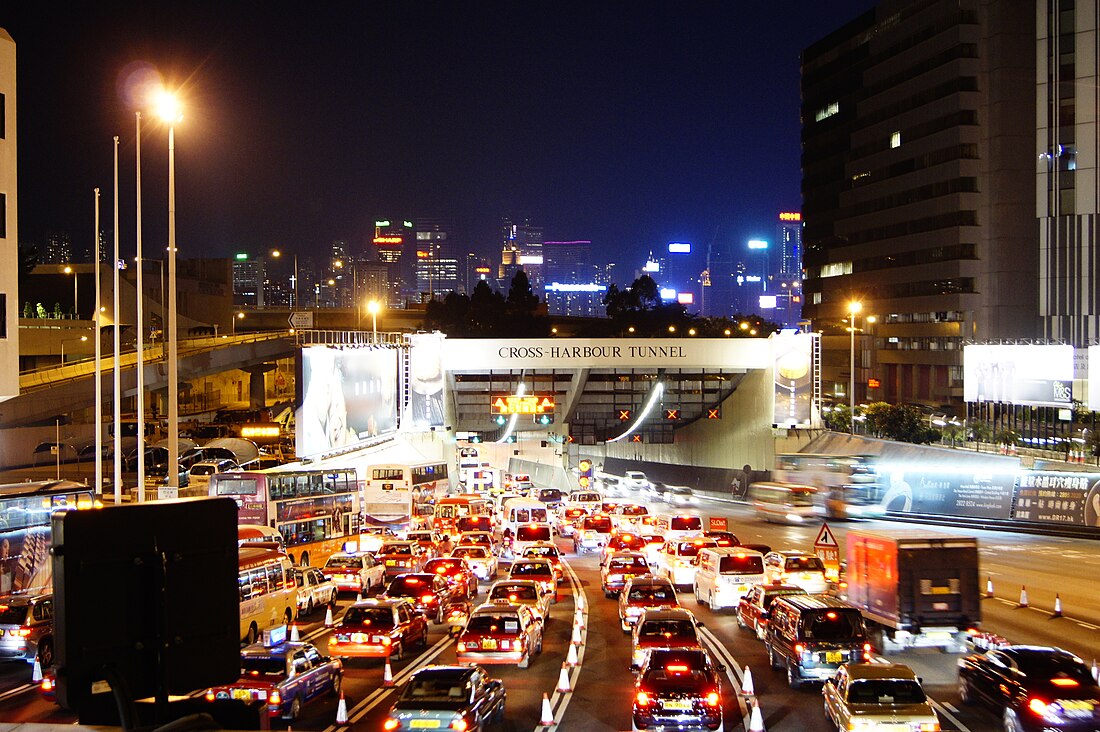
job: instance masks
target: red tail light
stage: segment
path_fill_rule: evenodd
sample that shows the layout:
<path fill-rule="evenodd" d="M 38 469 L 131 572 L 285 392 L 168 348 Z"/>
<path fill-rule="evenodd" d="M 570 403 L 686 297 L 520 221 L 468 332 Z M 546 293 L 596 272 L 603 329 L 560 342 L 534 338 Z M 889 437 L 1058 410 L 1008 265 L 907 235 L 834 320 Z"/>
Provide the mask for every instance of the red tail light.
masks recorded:
<path fill-rule="evenodd" d="M 280 692 L 276 690 L 273 690 L 270 695 L 268 701 L 269 705 L 281 705 L 282 701 Z"/>
<path fill-rule="evenodd" d="M 466 644 L 463 642 L 458 642 L 456 645 L 456 651 L 459 653 L 464 653 L 466 650 Z"/>
<path fill-rule="evenodd" d="M 459 719 L 452 722 L 449 727 L 457 732 L 466 732 L 469 725 L 465 719 Z"/>
<path fill-rule="evenodd" d="M 205 700 L 209 702 L 213 702 L 216 698 L 215 694 L 212 690 L 208 689 L 204 695 Z M 43 682 L 43 689 L 45 689 L 46 679 Z"/>
<path fill-rule="evenodd" d="M 397 729 L 400 725 L 400 720 L 390 717 L 384 721 L 383 729 L 387 732 Z"/>
<path fill-rule="evenodd" d="M 1042 700 L 1037 698 L 1029 698 L 1027 706 L 1030 711 L 1039 716 L 1043 716 L 1045 714 L 1048 704 Z"/>
<path fill-rule="evenodd" d="M 17 631 L 19 637 L 24 638 L 29 637 L 32 632 L 32 629 L 28 627 L 20 627 Z"/>
<path fill-rule="evenodd" d="M 424 603 L 431 603 L 434 598 L 434 594 L 428 593 L 421 596 L 421 601 Z"/>
<path fill-rule="evenodd" d="M 706 705 L 714 707 L 720 705 L 720 697 L 717 691 L 712 691 L 707 694 L 705 700 Z"/>
<path fill-rule="evenodd" d="M 651 702 L 650 698 L 647 692 L 643 691 L 639 691 L 636 695 L 636 704 L 640 706 L 648 706 Z"/>

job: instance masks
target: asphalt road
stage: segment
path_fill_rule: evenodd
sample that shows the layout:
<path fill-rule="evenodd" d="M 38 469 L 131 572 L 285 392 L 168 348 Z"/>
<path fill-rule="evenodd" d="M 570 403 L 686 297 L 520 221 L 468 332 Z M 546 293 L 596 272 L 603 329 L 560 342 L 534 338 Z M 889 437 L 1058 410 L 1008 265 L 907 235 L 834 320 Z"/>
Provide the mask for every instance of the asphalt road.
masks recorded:
<path fill-rule="evenodd" d="M 629 636 L 619 630 L 614 600 L 605 599 L 599 587 L 598 556 L 572 556 L 570 542 L 559 541 L 571 569 L 559 603 L 553 606 L 542 655 L 526 670 L 508 666 L 490 666 L 490 673 L 504 681 L 508 694 L 505 731 L 539 732 L 543 694 L 547 694 L 559 730 L 629 730 L 633 678 L 629 670 Z M 959 530 L 960 534 L 977 535 L 981 544 L 982 576 L 993 580 L 994 596 L 983 601 L 984 627 L 1017 642 L 1055 644 L 1077 653 L 1091 663 L 1100 639 L 1100 604 L 1095 599 L 1095 579 L 1100 573 L 1100 554 L 1092 541 L 1018 534 Z M 783 672 L 769 669 L 762 643 L 738 628 L 730 611 L 716 612 L 696 604 L 690 592 L 680 594 L 680 602 L 704 622 L 703 637 L 717 660 L 724 665 L 725 730 L 744 729 L 752 698 L 758 700 L 766 729 L 805 732 L 830 729 L 822 713 L 819 687 L 788 690 Z M 938 703 L 943 730 L 998 730 L 1000 720 L 989 710 L 961 705 L 955 686 L 955 667 L 959 656 L 934 649 L 919 649 L 889 656 L 892 660 L 910 664 L 922 676 L 929 695 Z M 377 660 L 352 660 L 347 663 L 344 685 L 352 729 L 380 730 L 397 690 L 382 687 L 384 664 Z M 29 682 L 31 668 L 20 663 L 0 666 L 0 721 L 71 723 L 74 717 L 41 698 Z M 810 549 L 820 526 L 780 527 L 756 521 L 744 507 L 705 500 L 689 510 L 707 516 L 726 516 L 742 542 L 765 543 L 777 549 Z M 429 663 L 452 663 L 455 659 L 454 645 L 441 626 L 433 626 L 427 650 L 391 666 L 398 687 L 411 671 Z M 578 667 L 567 671 L 572 692 L 555 692 L 568 649 L 577 603 L 583 601 L 585 625 Z M 337 700 L 326 697 L 309 705 L 294 729 L 335 730 Z M 300 626 L 303 636 L 325 650 L 328 635 L 320 612 Z M 755 697 L 739 695 L 747 666 L 752 674 Z M 1021 587 L 1027 587 L 1029 608 L 1017 607 Z M 843 544 L 847 526 L 829 525 Z M 891 530 L 900 524 L 884 522 L 860 525 Z M 1055 594 L 1062 602 L 1063 616 L 1053 617 Z M 352 598 L 342 596 L 338 614 Z"/>

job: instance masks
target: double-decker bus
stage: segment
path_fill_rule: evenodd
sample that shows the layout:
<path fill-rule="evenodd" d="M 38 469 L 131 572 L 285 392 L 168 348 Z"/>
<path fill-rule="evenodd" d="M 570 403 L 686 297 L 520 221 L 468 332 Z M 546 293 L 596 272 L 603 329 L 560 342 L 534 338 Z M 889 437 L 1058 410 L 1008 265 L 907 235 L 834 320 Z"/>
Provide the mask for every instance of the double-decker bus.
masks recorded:
<path fill-rule="evenodd" d="M 303 565 L 322 566 L 330 555 L 340 550 L 345 542 L 359 533 L 361 522 L 361 491 L 357 471 L 352 468 L 336 468 L 314 467 L 294 464 L 262 471 L 245 471 L 217 473 L 210 477 L 209 496 L 229 496 L 236 500 L 239 506 L 238 523 L 243 524 L 259 524 L 277 529 L 284 539 L 289 556 Z"/>
<path fill-rule="evenodd" d="M 387 527 L 397 530 L 404 530 L 421 524 L 426 513 L 423 509 L 434 504 L 448 494 L 450 487 L 447 463 L 443 462 L 419 462 L 400 464 L 378 464 L 370 467 L 364 490 L 364 512 L 366 525 Z"/>
<path fill-rule="evenodd" d="M 249 644 L 256 642 L 264 630 L 291 623 L 297 604 L 297 589 L 289 557 L 276 549 L 256 544 L 245 544 L 239 548 L 239 569 L 238 582 L 240 598 L 240 638 L 244 643 Z"/>
<path fill-rule="evenodd" d="M 846 519 L 876 517 L 884 514 L 882 503 L 884 491 L 877 474 L 874 456 L 862 455 L 836 455 L 805 453 L 791 453 L 776 455 L 776 469 L 772 474 L 774 481 L 806 485 L 816 488 L 815 503 L 820 513 L 831 519 Z"/>
<path fill-rule="evenodd" d="M 50 588 L 52 584 L 52 566 L 49 556 L 51 540 L 51 518 L 55 512 L 100 507 L 92 488 L 72 481 L 56 480 L 0 485 L 0 594 Z"/>

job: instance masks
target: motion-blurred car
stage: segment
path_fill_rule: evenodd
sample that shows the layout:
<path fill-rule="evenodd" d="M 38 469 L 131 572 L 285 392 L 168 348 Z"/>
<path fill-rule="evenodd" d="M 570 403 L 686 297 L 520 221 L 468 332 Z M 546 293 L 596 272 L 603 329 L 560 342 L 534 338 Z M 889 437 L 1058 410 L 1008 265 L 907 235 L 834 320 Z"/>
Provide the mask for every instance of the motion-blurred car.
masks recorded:
<path fill-rule="evenodd" d="M 647 653 L 636 682 L 632 714 L 632 729 L 717 730 L 723 728 L 722 699 L 719 671 L 723 668 L 712 662 L 708 653 L 701 649 L 656 649 Z"/>
<path fill-rule="evenodd" d="M 446 605 L 465 598 L 466 594 L 463 588 L 458 588 L 436 573 L 421 573 L 402 574 L 392 580 L 386 588 L 384 595 L 387 599 L 404 598 L 420 613 L 440 624 L 444 622 Z"/>
<path fill-rule="evenodd" d="M 499 581 L 493 584 L 487 593 L 487 602 L 502 601 L 525 605 L 529 607 L 546 623 L 550 618 L 551 594 L 544 585 L 534 580 L 513 580 L 509 579 Z"/>
<path fill-rule="evenodd" d="M 867 731 L 901 729 L 937 732 L 940 728 L 938 717 L 912 669 L 902 664 L 882 663 L 849 663 L 840 667 L 835 677 L 827 680 L 823 687 L 823 700 L 825 715 L 838 729 Z"/>
<path fill-rule="evenodd" d="M 543 641 L 543 623 L 531 609 L 523 605 L 493 602 L 481 605 L 473 611 L 456 645 L 456 659 L 458 663 L 505 664 L 516 664 L 520 668 L 527 668 L 533 656 L 541 653 Z"/>
<path fill-rule="evenodd" d="M 670 486 L 665 495 L 665 500 L 672 505 L 679 506 L 688 506 L 697 504 L 697 499 L 689 486 L 676 485 Z"/>
<path fill-rule="evenodd" d="M 53 624 L 54 609 L 52 594 L 10 595 L 0 599 L 0 661 L 22 661 L 32 665 L 37 657 L 43 671 L 52 665 L 54 657 Z"/>
<path fill-rule="evenodd" d="M 633 669 L 640 668 L 648 652 L 655 648 L 702 648 L 697 629 L 701 624 L 691 612 L 683 608 L 646 609 L 637 620 L 631 635 L 632 651 L 631 656 Z"/>
<path fill-rule="evenodd" d="M 342 685 L 343 666 L 340 660 L 324 656 L 311 644 L 303 642 L 275 641 L 267 645 L 259 643 L 248 646 L 241 651 L 241 678 L 234 684 L 210 688 L 203 694 L 207 701 L 235 699 L 250 702 L 259 700 L 266 702 L 266 710 L 269 717 L 297 720 L 306 704 L 323 695 L 338 696 Z"/>
<path fill-rule="evenodd" d="M 770 605 L 776 597 L 795 594 L 806 594 L 804 589 L 793 585 L 775 584 L 759 584 L 752 587 L 746 595 L 742 597 L 737 609 L 737 620 L 738 626 L 751 632 L 759 639 L 763 641 Z"/>
<path fill-rule="evenodd" d="M 626 470 L 619 486 L 625 491 L 636 493 L 640 491 L 647 490 L 650 486 L 650 482 L 644 472 L 633 470 Z"/>
<path fill-rule="evenodd" d="M 964 657 L 958 661 L 958 688 L 961 699 L 967 704 L 981 703 L 989 706 L 1002 717 L 1004 730 L 1015 732 L 1050 731 L 1080 731 L 1100 729 L 1100 689 L 1091 674 L 1089 666 L 1080 658 L 1059 648 L 1038 646 L 1011 645 Z"/>
<path fill-rule="evenodd" d="M 479 545 L 458 546 L 450 553 L 450 557 L 463 558 L 469 563 L 472 570 L 478 579 L 484 581 L 498 577 L 498 560 L 491 550 Z"/>
<path fill-rule="evenodd" d="M 651 577 L 636 577 L 629 580 L 619 596 L 618 611 L 622 632 L 630 632 L 642 612 L 648 609 L 680 607 L 675 588 L 667 579 Z"/>
<path fill-rule="evenodd" d="M 310 615 L 318 608 L 326 606 L 334 606 L 338 591 L 334 582 L 323 574 L 319 569 L 311 567 L 296 567 L 292 569 L 298 589 L 297 604 L 297 612 L 299 618 Z"/>
<path fill-rule="evenodd" d="M 427 646 L 428 620 L 408 602 L 400 599 L 371 599 L 357 602 L 346 610 L 342 618 L 333 630 L 328 640 L 330 653 L 337 657 L 390 657 L 396 660 L 402 658 L 405 650 L 415 645 Z"/>
<path fill-rule="evenodd" d="M 466 730 L 481 730 L 504 719 L 506 692 L 502 682 L 489 677 L 485 670 L 476 665 L 423 667 L 412 675 L 383 723 L 385 732 L 400 732 L 429 729 Z"/>
<path fill-rule="evenodd" d="M 629 580 L 635 577 L 647 576 L 651 574 L 648 562 L 644 554 L 636 551 L 621 551 L 612 555 L 601 569 L 601 586 L 606 598 L 613 598 L 621 592 Z"/>

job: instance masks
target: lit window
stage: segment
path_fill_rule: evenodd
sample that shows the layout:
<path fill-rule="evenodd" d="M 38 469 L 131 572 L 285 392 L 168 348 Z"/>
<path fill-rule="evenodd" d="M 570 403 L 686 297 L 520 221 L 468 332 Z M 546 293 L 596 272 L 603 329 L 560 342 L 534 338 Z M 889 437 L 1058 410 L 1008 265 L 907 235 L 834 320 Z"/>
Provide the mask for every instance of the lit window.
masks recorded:
<path fill-rule="evenodd" d="M 822 293 L 813 293 L 812 298 L 812 304 L 816 305 L 822 303 Z"/>
<path fill-rule="evenodd" d="M 818 110 L 815 116 L 815 120 L 819 122 L 832 116 L 838 114 L 839 110 L 838 102 L 832 102 L 820 110 Z"/>
<path fill-rule="evenodd" d="M 826 278 L 852 274 L 853 268 L 852 261 L 846 262 L 832 263 L 822 266 L 820 276 L 822 278 Z"/>
<path fill-rule="evenodd" d="M 890 148 L 896 148 L 900 147 L 901 143 L 901 135 L 900 131 L 896 131 L 891 134 L 890 139 Z"/>

